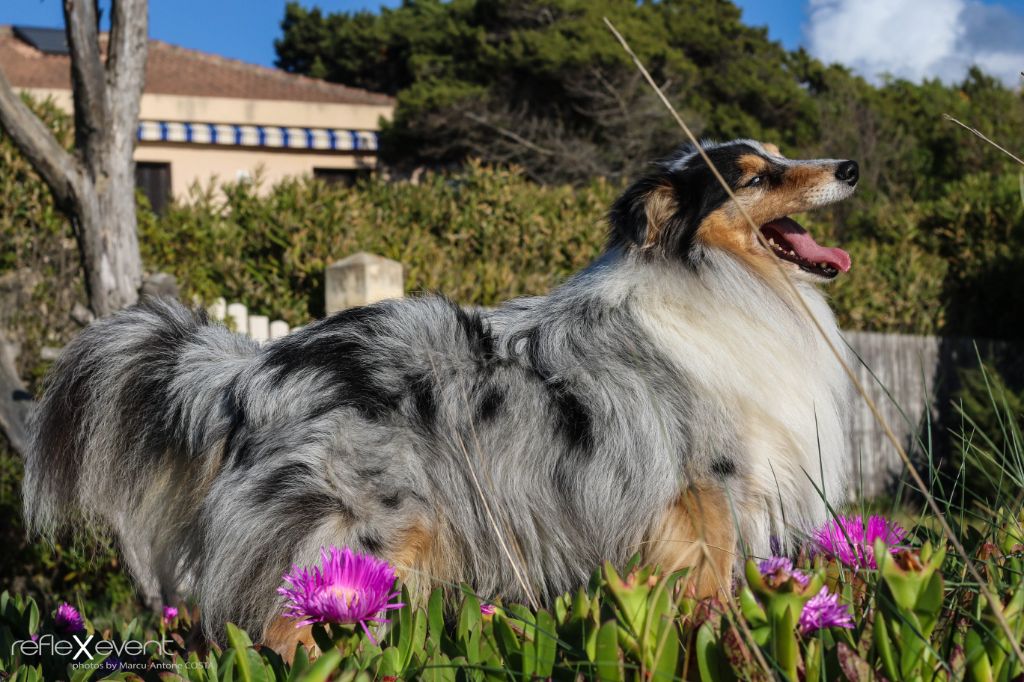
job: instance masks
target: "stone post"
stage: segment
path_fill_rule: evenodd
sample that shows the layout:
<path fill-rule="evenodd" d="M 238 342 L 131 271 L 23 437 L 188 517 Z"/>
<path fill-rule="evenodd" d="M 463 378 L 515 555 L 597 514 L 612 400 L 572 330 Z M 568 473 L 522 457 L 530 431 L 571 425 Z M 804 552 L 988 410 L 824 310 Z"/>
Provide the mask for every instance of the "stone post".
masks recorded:
<path fill-rule="evenodd" d="M 350 308 L 364 305 L 391 298 L 401 298 L 404 294 L 404 280 L 402 264 L 396 261 L 364 252 L 360 252 L 328 266 L 325 276 L 326 311 L 328 315 Z"/>

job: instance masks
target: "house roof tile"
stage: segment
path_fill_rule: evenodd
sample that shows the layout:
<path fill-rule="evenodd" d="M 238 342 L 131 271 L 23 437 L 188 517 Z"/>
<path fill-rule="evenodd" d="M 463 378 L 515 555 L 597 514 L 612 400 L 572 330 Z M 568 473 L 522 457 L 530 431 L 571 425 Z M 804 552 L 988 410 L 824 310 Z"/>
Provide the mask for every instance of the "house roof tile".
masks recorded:
<path fill-rule="evenodd" d="M 155 40 L 150 40 L 144 93 L 204 97 L 218 97 L 388 106 L 394 104 L 394 99 L 387 95 L 289 73 L 174 45 Z M 0 26 L 0 67 L 12 85 L 21 88 L 56 89 L 70 89 L 70 59 L 67 55 L 46 54 L 18 38 L 10 26 Z"/>

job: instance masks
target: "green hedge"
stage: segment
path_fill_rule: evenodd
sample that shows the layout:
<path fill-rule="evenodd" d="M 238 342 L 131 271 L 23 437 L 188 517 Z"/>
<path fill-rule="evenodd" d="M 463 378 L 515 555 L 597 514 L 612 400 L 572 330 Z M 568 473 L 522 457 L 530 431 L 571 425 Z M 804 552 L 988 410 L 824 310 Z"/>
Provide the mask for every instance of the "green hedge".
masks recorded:
<path fill-rule="evenodd" d="M 406 266 L 408 291 L 440 290 L 462 302 L 489 305 L 513 296 L 542 293 L 597 256 L 604 239 L 604 213 L 620 187 L 599 180 L 581 188 L 538 186 L 516 171 L 472 165 L 451 174 L 427 175 L 420 185 L 371 179 L 353 188 L 333 187 L 309 180 L 290 180 L 259 194 L 257 185 L 236 184 L 194 192 L 191 203 L 176 206 L 164 218 L 143 221 L 142 245 L 148 267 L 175 272 L 188 290 L 206 300 L 221 295 L 244 302 L 260 312 L 298 323 L 323 314 L 323 270 L 329 262 L 363 249 L 399 260 Z M 1013 246 L 1024 242 L 1024 216 L 1016 176 L 975 175 L 951 185 L 940 199 L 918 203 L 881 201 L 861 213 L 845 216 L 841 210 L 807 215 L 804 222 L 820 240 L 842 243 L 853 255 L 853 270 L 830 288 L 841 324 L 846 328 L 926 334 L 935 333 L 1016 338 L 1024 334 L 1013 300 L 1024 291 L 1024 253 Z"/>
<path fill-rule="evenodd" d="M 190 203 L 174 206 L 161 220 L 149 216 L 141 225 L 142 253 L 149 269 L 174 272 L 188 294 L 207 300 L 220 296 L 246 303 L 254 310 L 298 324 L 323 314 L 323 272 L 329 263 L 361 250 L 396 259 L 405 265 L 407 291 L 440 291 L 462 302 L 490 305 L 509 297 L 542 292 L 592 260 L 604 242 L 602 217 L 616 190 L 601 180 L 580 189 L 535 186 L 514 170 L 493 169 L 472 164 L 455 174 L 426 176 L 420 184 L 393 183 L 374 178 L 349 189 L 304 179 L 287 180 L 261 195 L 259 182 L 194 189 Z"/>

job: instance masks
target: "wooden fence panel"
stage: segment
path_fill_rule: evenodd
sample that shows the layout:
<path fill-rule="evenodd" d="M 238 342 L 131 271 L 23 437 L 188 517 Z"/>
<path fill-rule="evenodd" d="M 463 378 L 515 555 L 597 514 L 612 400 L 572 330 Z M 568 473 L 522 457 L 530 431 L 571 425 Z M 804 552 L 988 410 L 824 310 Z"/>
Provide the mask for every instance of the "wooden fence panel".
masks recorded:
<path fill-rule="evenodd" d="M 856 366 L 858 378 L 903 446 L 908 448 L 929 419 L 935 422 L 935 384 L 940 355 L 940 341 L 938 337 L 889 334 L 866 332 L 846 332 L 845 336 L 852 350 L 860 359 Z M 883 492 L 886 485 L 902 468 L 902 461 L 866 403 L 851 384 L 847 425 L 851 448 L 850 471 L 855 488 L 870 496 Z"/>
<path fill-rule="evenodd" d="M 954 337 L 921 336 L 866 332 L 844 332 L 848 343 L 861 360 L 857 365 L 858 377 L 901 443 L 917 463 L 919 472 L 925 473 L 924 449 L 918 443 L 930 443 L 933 460 L 939 465 L 949 454 L 950 440 L 949 429 L 959 427 L 960 418 L 954 402 L 960 386 L 960 375 L 963 370 L 977 368 L 979 354 L 1013 382 L 1019 382 L 1022 375 L 1021 353 L 1015 346 L 1002 342 Z M 857 492 L 870 497 L 884 492 L 903 467 L 902 461 L 863 400 L 851 387 L 847 425 L 851 446 L 850 472 Z"/>

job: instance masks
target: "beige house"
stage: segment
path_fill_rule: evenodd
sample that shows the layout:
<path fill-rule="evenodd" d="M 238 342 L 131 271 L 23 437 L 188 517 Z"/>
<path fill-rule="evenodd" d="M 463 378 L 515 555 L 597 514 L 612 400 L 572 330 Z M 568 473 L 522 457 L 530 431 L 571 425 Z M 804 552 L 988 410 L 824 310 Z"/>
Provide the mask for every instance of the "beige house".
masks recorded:
<path fill-rule="evenodd" d="M 213 175 L 226 181 L 251 177 L 259 166 L 268 185 L 289 175 L 310 174 L 331 181 L 350 182 L 376 166 L 380 121 L 391 117 L 395 101 L 389 96 L 296 75 L 151 40 L 135 155 L 137 182 L 159 211 L 172 195 L 183 197 L 194 182 L 206 183 Z M 64 30 L 0 26 L 0 66 L 13 86 L 38 98 L 52 97 L 58 105 L 71 112 L 70 64 Z"/>

